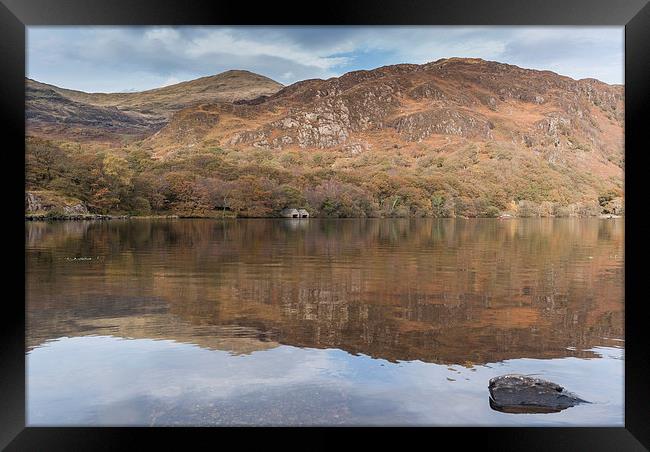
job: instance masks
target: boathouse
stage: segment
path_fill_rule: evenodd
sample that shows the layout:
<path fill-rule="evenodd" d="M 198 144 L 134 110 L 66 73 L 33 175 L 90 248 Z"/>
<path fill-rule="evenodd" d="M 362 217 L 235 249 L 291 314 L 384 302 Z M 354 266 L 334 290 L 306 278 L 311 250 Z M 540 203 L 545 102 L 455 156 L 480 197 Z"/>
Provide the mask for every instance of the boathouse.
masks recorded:
<path fill-rule="evenodd" d="M 291 208 L 286 208 L 281 211 L 281 216 L 287 218 L 300 218 L 300 214 L 298 210 L 299 209 Z"/>
<path fill-rule="evenodd" d="M 309 213 L 306 209 L 286 208 L 281 211 L 281 216 L 287 218 L 309 218 Z"/>

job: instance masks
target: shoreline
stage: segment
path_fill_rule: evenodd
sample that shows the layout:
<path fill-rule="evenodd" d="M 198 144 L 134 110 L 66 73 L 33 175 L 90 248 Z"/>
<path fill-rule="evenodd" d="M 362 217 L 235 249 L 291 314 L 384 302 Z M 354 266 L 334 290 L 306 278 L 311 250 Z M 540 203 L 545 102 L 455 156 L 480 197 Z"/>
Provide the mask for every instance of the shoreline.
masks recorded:
<path fill-rule="evenodd" d="M 64 215 L 50 216 L 38 214 L 27 214 L 25 217 L 25 221 L 93 221 L 97 220 L 102 221 L 125 219 L 162 219 L 166 218 L 171 219 L 181 218 L 177 215 L 155 215 L 145 216 L 123 215 L 84 214 L 72 215 Z"/>
<path fill-rule="evenodd" d="M 113 215 L 91 214 L 69 215 L 50 216 L 38 214 L 27 214 L 24 221 L 42 221 L 46 222 L 59 221 L 99 221 L 122 220 L 174 219 L 199 219 L 222 220 L 253 219 L 283 219 L 297 221 L 309 220 L 309 218 L 289 218 L 280 216 L 274 217 L 232 217 L 210 216 L 185 216 L 172 214 L 168 215 Z M 523 219 L 566 219 L 570 218 L 579 219 L 620 219 L 625 217 L 623 215 L 601 214 L 602 215 L 582 216 L 550 216 L 520 217 L 509 215 L 504 215 L 496 217 L 466 217 L 462 216 L 450 217 L 310 217 L 314 219 L 383 219 L 480 219 L 502 220 Z"/>

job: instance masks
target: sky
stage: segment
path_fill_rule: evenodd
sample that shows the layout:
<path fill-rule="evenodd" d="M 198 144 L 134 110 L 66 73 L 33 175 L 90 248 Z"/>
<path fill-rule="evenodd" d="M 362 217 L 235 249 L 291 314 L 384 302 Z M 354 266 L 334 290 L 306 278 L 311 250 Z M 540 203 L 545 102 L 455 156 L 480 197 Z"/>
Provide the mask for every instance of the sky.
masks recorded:
<path fill-rule="evenodd" d="M 263 27 L 251 26 L 229 27 L 216 26 L 144 27 L 86 26 L 30 26 L 27 30 L 27 77 L 61 87 L 89 92 L 125 92 L 146 90 L 235 69 L 248 70 L 271 78 L 286 85 L 303 79 L 335 77 L 350 71 L 403 63 L 421 64 L 448 57 L 476 57 L 532 69 L 549 70 L 574 78 L 595 78 L 607 83 L 620 84 L 624 82 L 624 27 L 544 27 L 500 26 L 478 27 L 440 26 L 393 26 Z"/>

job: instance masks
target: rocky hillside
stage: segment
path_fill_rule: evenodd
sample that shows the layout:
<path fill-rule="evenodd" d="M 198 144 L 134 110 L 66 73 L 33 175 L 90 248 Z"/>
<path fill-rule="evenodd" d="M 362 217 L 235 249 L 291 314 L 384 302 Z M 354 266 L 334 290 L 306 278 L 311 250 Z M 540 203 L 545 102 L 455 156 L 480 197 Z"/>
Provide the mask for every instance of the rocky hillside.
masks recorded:
<path fill-rule="evenodd" d="M 96 128 L 123 130 L 125 124 L 145 139 L 112 151 L 133 171 L 146 179 L 150 194 L 142 195 L 152 210 L 181 210 L 195 216 L 213 210 L 240 216 L 274 216 L 285 206 L 305 207 L 317 216 L 493 216 L 499 213 L 526 216 L 618 214 L 622 213 L 624 88 L 591 79 L 576 80 L 548 71 L 531 70 L 479 59 L 448 58 L 421 65 L 404 64 L 354 72 L 326 80 L 305 80 L 280 89 L 276 83 L 254 74 L 236 71 L 144 93 L 111 95 L 94 95 L 53 88 L 39 95 L 51 98 L 47 108 L 28 105 L 28 117 L 34 124 L 76 124 L 82 132 Z M 242 83 L 219 88 L 214 80 L 234 78 Z M 56 113 L 69 111 L 68 119 L 56 118 Z"/>
<path fill-rule="evenodd" d="M 200 139 L 217 139 L 221 146 L 249 146 L 272 149 L 344 148 L 354 150 L 371 149 L 388 144 L 406 145 L 429 141 L 433 144 L 457 142 L 463 139 L 480 142 L 509 142 L 547 155 L 548 160 L 558 158 L 560 149 L 593 150 L 606 157 L 622 155 L 623 88 L 588 79 L 576 81 L 551 72 L 522 69 L 514 66 L 476 59 L 445 59 L 423 65 L 400 65 L 384 67 L 369 71 L 357 71 L 327 80 L 308 80 L 291 85 L 265 99 L 224 104 L 205 105 L 181 111 L 150 143 L 153 151 L 161 151 L 167 144 L 164 139 L 169 136 L 173 146 L 196 143 L 195 133 L 185 144 L 178 132 L 188 121 L 212 125 Z"/>
<path fill-rule="evenodd" d="M 28 132 L 35 135 L 48 136 L 56 135 L 66 137 L 86 139 L 109 138 L 119 135 L 146 137 L 166 124 L 174 112 L 195 104 L 207 102 L 228 102 L 251 99 L 271 95 L 281 89 L 282 85 L 268 78 L 246 71 L 228 71 L 223 73 L 147 91 L 128 93 L 88 93 L 65 89 L 28 79 L 26 81 L 26 112 Z"/>

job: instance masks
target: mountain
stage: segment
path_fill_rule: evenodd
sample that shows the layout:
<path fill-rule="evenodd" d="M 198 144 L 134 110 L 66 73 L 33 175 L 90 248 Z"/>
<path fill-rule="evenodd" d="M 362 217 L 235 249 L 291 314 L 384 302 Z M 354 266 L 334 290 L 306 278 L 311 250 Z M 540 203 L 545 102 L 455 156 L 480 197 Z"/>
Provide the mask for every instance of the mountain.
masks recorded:
<path fill-rule="evenodd" d="M 58 135 L 76 138 L 93 138 L 112 137 L 118 134 L 144 137 L 163 127 L 176 111 L 198 103 L 211 102 L 229 102 L 256 98 L 270 95 L 281 89 L 282 85 L 266 77 L 246 71 L 234 70 L 218 74 L 147 91 L 120 93 L 89 93 L 61 88 L 32 80 L 26 78 L 26 111 L 28 131 L 43 135 Z"/>
<path fill-rule="evenodd" d="M 588 79 L 576 81 L 547 71 L 526 70 L 514 66 L 475 59 L 454 59 L 441 60 L 423 65 L 395 65 L 368 71 L 357 71 L 327 80 L 308 80 L 288 86 L 266 99 L 195 107 L 182 111 L 150 142 L 155 150 L 165 147 L 164 137 L 170 135 L 174 145 L 183 144 L 174 133 L 185 122 L 199 116 L 212 119 L 211 138 L 218 138 L 222 146 L 252 146 L 271 149 L 322 148 L 370 149 L 389 142 L 404 145 L 425 142 L 455 142 L 461 139 L 482 142 L 509 142 L 529 148 L 558 147 L 577 148 L 582 144 L 608 155 L 622 151 L 623 88 Z M 228 119 L 237 119 L 231 126 Z"/>
<path fill-rule="evenodd" d="M 240 216 L 276 216 L 284 205 L 302 205 L 314 214 L 324 216 L 492 216 L 503 212 L 523 216 L 620 214 L 622 210 L 624 151 L 624 87 L 589 79 L 576 80 L 548 71 L 532 70 L 480 59 L 448 58 L 421 65 L 402 64 L 352 72 L 326 80 L 306 80 L 284 87 L 260 76 L 235 70 L 214 77 L 229 78 L 228 89 L 208 78 L 141 93 L 106 95 L 80 93 L 51 87 L 40 110 L 28 102 L 28 119 L 63 109 L 56 102 L 66 106 L 79 130 L 128 126 L 142 139 L 118 152 L 125 161 L 138 155 L 137 170 L 158 181 L 147 185 L 157 200 L 146 198 L 152 210 L 166 210 L 198 216 L 213 210 Z M 61 120 L 55 118 L 40 123 L 61 125 Z"/>

